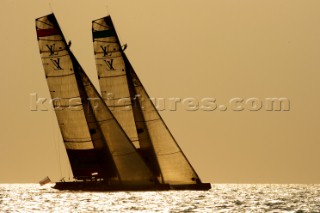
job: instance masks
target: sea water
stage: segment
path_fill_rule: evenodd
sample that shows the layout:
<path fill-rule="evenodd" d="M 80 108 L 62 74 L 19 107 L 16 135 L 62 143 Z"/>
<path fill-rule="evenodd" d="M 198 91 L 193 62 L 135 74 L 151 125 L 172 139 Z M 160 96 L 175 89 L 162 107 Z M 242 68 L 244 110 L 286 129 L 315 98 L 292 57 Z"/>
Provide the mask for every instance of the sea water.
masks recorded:
<path fill-rule="evenodd" d="M 37 184 L 0 184 L 0 212 L 300 212 L 320 212 L 320 185 L 297 185 L 257 184 L 212 184 L 212 189 L 208 191 L 173 191 L 151 192 L 83 192 L 59 191 L 51 188 L 50 184 L 42 187 Z"/>

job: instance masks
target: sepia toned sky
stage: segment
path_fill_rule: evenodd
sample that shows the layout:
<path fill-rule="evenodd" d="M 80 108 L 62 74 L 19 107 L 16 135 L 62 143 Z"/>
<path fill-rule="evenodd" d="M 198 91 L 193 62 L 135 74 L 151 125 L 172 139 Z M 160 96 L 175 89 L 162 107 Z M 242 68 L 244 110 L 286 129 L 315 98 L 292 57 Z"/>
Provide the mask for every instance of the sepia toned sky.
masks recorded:
<path fill-rule="evenodd" d="M 126 52 L 133 66 L 151 97 L 164 98 L 167 104 L 161 114 L 177 141 L 203 181 L 215 183 L 320 183 L 320 95 L 320 2 L 316 0 L 301 1 L 295 0 L 273 0 L 267 1 L 245 0 L 204 0 L 200 1 L 182 0 L 169 1 L 125 0 L 58 1 L 52 0 L 35 0 L 31 1 L 15 0 L 2 0 L 0 12 L 0 57 L 0 92 L 1 96 L 0 115 L 0 182 L 6 183 L 25 182 L 36 182 L 47 175 L 54 181 L 71 176 L 54 111 L 31 111 L 32 99 L 30 94 L 36 93 L 38 98 L 50 98 L 39 53 L 35 30 L 35 18 L 54 12 L 67 39 L 72 41 L 71 49 L 95 85 L 98 86 L 91 36 L 91 21 L 111 14 L 121 41 L 128 44 Z M 286 103 L 280 111 L 270 110 L 268 98 L 285 98 Z M 204 98 L 214 99 L 218 107 L 208 112 L 202 108 Z M 199 109 L 190 109 L 187 101 L 191 99 L 199 103 Z M 181 98 L 174 111 L 169 98 Z M 239 111 L 236 106 L 244 109 Z"/>

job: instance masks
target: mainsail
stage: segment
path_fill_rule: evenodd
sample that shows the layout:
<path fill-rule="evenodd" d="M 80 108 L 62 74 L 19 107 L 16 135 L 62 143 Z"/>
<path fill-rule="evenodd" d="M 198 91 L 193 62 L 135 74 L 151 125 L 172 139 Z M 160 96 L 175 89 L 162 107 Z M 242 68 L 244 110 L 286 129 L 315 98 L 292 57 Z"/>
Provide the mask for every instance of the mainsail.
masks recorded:
<path fill-rule="evenodd" d="M 132 110 L 130 110 L 130 122 L 125 121 L 116 117 L 121 124 L 129 129 L 137 129 L 140 148 L 140 152 L 151 170 L 161 183 L 176 185 L 187 184 L 194 184 L 201 183 L 200 179 L 180 148 L 155 107 L 133 68 L 122 49 L 120 44 L 110 16 L 93 21 L 93 37 L 97 68 L 100 79 L 100 86 L 102 93 L 113 93 L 118 89 L 120 90 L 125 89 L 125 94 L 116 98 L 127 97 L 129 91 L 131 99 L 138 96 L 141 101 L 132 104 Z M 124 112 L 112 111 L 116 115 Z M 134 122 L 132 122 L 131 112 L 133 112 Z"/>
<path fill-rule="evenodd" d="M 107 20 L 103 19 L 94 20 L 92 25 L 94 45 L 94 51 L 98 74 L 99 82 L 101 86 L 101 95 L 117 120 L 118 120 L 120 124 L 134 145 L 138 148 L 139 146 L 137 132 L 135 126 L 133 112 L 132 112 L 130 96 L 125 68 L 125 64 L 122 57 L 122 50 L 112 24 L 111 19 Z"/>
<path fill-rule="evenodd" d="M 100 96 L 70 50 L 65 40 L 54 15 L 52 14 L 36 19 L 36 28 L 40 51 L 47 81 L 59 125 L 75 179 L 84 180 L 93 176 L 102 178 L 110 183 L 147 184 L 153 184 L 153 175 L 121 127 Z"/>

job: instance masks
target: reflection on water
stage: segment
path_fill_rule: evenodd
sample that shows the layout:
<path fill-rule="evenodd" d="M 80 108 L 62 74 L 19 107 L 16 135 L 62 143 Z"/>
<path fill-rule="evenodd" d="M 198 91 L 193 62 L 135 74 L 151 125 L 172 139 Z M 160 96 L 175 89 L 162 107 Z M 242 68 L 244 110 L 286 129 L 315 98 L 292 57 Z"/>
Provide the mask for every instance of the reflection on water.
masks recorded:
<path fill-rule="evenodd" d="M 63 212 L 165 212 L 240 212 L 264 212 L 268 211 L 273 212 L 320 212 L 320 185 L 274 185 L 250 184 L 246 185 L 240 184 L 213 184 L 211 191 L 176 191 L 154 192 L 77 192 L 63 191 L 61 192 L 51 188 L 52 184 L 41 187 L 37 184 L 0 184 L 0 212 L 42 212 L 46 211 Z"/>

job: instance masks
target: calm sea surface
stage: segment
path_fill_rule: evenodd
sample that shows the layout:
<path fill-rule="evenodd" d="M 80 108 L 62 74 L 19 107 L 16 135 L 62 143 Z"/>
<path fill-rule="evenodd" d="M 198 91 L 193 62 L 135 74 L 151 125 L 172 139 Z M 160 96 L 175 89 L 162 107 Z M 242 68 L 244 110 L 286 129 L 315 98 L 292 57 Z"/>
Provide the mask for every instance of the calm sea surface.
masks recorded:
<path fill-rule="evenodd" d="M 320 212 L 320 185 L 258 185 L 252 184 L 246 185 L 238 184 L 213 184 L 211 191 L 177 191 L 155 192 L 73 192 L 67 191 L 61 192 L 51 188 L 52 184 L 41 187 L 37 184 L 0 184 L 0 212 L 300 212 Z"/>

